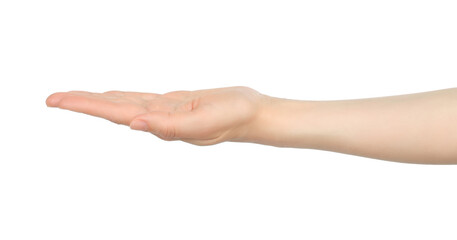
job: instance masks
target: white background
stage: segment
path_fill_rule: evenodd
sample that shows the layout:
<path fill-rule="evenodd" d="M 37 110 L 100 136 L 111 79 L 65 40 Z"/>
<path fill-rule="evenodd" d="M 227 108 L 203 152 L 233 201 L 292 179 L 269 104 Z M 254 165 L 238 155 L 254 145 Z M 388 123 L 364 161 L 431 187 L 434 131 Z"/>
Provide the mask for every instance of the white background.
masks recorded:
<path fill-rule="evenodd" d="M 45 108 L 45 97 L 56 91 L 81 90 L 100 92 L 111 90 L 140 91 L 162 93 L 169 91 L 245 85 L 272 96 L 308 100 L 361 98 L 401 94 L 457 87 L 457 7 L 455 1 L 407 1 L 403 0 L 373 1 L 250 1 L 99 1 L 41 1 L 1 0 L 0 5 L 0 78 L 1 82 L 0 167 L 0 239 L 367 239 L 457 239 L 457 166 L 432 166 L 395 163 L 322 151 L 280 148 L 244 143 L 225 143 L 214 146 L 200 147 L 180 142 L 164 142 L 150 134 L 132 131 L 127 127 L 74 112 Z"/>

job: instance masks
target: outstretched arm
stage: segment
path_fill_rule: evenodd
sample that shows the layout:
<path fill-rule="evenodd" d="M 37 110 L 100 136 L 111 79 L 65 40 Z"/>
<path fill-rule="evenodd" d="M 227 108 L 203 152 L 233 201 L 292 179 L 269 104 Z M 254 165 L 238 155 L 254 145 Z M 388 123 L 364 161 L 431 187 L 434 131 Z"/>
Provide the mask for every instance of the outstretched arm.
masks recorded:
<path fill-rule="evenodd" d="M 94 93 L 75 91 L 64 93 L 56 93 L 48 97 L 46 105 L 84 113 L 103 118 L 119 124 L 129 125 L 133 129 L 147 131 L 165 140 L 180 140 L 199 145 L 208 145 L 226 141 L 251 142 L 276 146 L 319 149 L 400 162 L 442 164 L 457 164 L 457 88 L 421 93 L 378 98 L 332 101 L 304 101 L 284 99 L 267 96 L 247 87 L 224 88 L 193 91 L 179 91 L 162 94 L 112 91 L 104 93 Z"/>
<path fill-rule="evenodd" d="M 421 93 L 387 97 L 351 100 L 329 101 L 300 101 L 270 98 L 265 110 L 256 126 L 260 126 L 263 130 L 254 130 L 251 141 L 281 146 L 319 149 L 386 160 L 415 163 L 457 164 L 457 88 L 451 89 Z"/>

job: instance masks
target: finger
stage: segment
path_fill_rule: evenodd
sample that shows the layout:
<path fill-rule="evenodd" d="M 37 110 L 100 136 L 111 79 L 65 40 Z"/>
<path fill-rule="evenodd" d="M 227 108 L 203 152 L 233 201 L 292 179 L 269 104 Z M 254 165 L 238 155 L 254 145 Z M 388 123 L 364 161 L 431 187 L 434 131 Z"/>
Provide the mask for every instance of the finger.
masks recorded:
<path fill-rule="evenodd" d="M 49 107 L 57 107 L 58 104 L 63 97 L 66 93 L 60 92 L 56 92 L 58 93 L 54 93 L 49 96 L 48 97 L 46 100 L 46 105 Z"/>
<path fill-rule="evenodd" d="M 108 95 L 102 95 L 99 93 L 95 93 L 84 91 L 70 91 L 68 92 L 57 92 L 48 96 L 47 100 L 46 101 L 47 106 L 52 107 L 58 107 L 59 102 L 65 97 L 69 96 L 70 95 L 74 95 L 98 98 L 105 97 L 106 99 L 110 99 L 106 96 Z"/>
<path fill-rule="evenodd" d="M 94 116 L 103 118 L 116 123 L 128 125 L 136 115 L 145 113 L 144 109 L 134 104 L 114 102 L 99 94 L 77 91 L 79 92 L 71 91 L 73 92 L 61 93 L 56 93 L 47 98 L 47 102 L 48 106 L 58 107 L 64 109 L 87 114 Z"/>
<path fill-rule="evenodd" d="M 153 100 L 160 96 L 161 94 L 152 93 L 136 92 L 116 91 L 108 91 L 103 93 L 103 95 L 110 97 L 115 97 L 120 98 L 124 97 L 131 98 L 137 98 L 148 101 Z"/>
<path fill-rule="evenodd" d="M 49 107 L 57 107 L 59 103 L 62 99 L 70 94 L 77 95 L 89 96 L 94 95 L 94 93 L 83 91 L 71 91 L 69 92 L 57 92 L 50 95 L 46 100 L 46 105 Z"/>
<path fill-rule="evenodd" d="M 159 136 L 163 139 L 168 140 L 188 138 L 209 138 L 214 131 L 214 122 L 209 121 L 198 109 L 197 111 L 187 112 L 170 112 L 158 111 L 136 116 L 130 124 L 130 127 L 135 130 L 147 131 Z"/>

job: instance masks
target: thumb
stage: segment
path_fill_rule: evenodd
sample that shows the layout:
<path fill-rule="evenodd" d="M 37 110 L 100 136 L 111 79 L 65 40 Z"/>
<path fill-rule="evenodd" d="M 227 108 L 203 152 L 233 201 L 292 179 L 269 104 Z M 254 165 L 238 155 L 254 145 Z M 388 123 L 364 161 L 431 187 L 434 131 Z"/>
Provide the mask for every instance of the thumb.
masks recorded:
<path fill-rule="evenodd" d="M 196 127 L 200 124 L 201 120 L 196 112 L 172 112 L 156 111 L 136 116 L 130 123 L 130 129 L 138 130 L 150 132 L 159 137 L 165 140 L 171 140 L 183 138 L 191 138 L 193 134 L 197 131 Z"/>

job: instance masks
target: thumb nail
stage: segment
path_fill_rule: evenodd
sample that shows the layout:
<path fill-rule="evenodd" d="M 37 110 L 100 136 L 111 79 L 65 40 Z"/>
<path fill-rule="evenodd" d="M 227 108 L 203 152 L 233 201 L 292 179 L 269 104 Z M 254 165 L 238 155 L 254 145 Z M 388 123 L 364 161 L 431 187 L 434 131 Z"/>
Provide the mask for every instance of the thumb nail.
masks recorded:
<path fill-rule="evenodd" d="M 145 121 L 141 120 L 135 120 L 131 122 L 130 127 L 131 129 L 135 130 L 148 131 L 149 129 L 148 125 Z"/>

